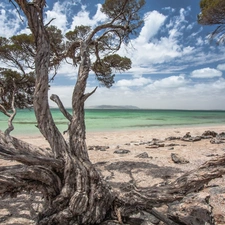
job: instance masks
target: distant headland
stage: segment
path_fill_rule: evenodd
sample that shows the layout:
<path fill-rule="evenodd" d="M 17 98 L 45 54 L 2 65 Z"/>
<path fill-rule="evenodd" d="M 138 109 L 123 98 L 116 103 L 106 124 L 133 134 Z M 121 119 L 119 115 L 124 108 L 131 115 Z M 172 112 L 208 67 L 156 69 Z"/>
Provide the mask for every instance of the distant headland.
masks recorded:
<path fill-rule="evenodd" d="M 96 105 L 98 106 L 94 106 L 84 107 L 87 109 L 139 109 L 138 107 L 130 105 Z"/>

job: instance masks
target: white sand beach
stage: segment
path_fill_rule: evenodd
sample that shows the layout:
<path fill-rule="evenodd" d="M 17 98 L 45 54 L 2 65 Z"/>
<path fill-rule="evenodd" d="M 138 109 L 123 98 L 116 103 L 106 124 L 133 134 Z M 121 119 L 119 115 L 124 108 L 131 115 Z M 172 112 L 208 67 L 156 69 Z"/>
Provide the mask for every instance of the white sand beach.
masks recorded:
<path fill-rule="evenodd" d="M 189 132 L 192 137 L 201 136 L 204 132 L 209 130 L 218 133 L 225 132 L 225 126 L 207 126 L 202 127 L 193 127 L 161 128 L 128 131 L 90 132 L 87 133 L 87 146 L 93 150 L 88 150 L 90 159 L 97 167 L 102 174 L 104 178 L 112 183 L 116 184 L 129 182 L 130 178 L 123 168 L 127 168 L 131 171 L 139 186 L 143 187 L 147 187 L 164 181 L 164 177 L 169 180 L 174 180 L 186 171 L 190 171 L 196 168 L 206 161 L 218 156 L 225 154 L 225 143 L 216 144 L 212 144 L 209 139 L 202 139 L 198 141 L 189 142 L 180 140 L 164 140 L 169 137 L 182 137 Z M 31 201 L 29 195 L 23 194 L 17 199 L 10 200 L 9 198 L 5 199 L 0 202 L 0 224 L 34 224 L 32 218 L 35 214 L 30 211 L 33 199 Z M 211 195 L 210 204 L 214 207 L 213 212 L 216 219 L 216 224 L 225 224 L 225 194 L 224 189 L 216 194 Z M 26 136 L 20 135 L 19 137 L 23 140 L 43 148 L 48 147 L 48 144 L 41 135 L 31 136 Z M 175 153 L 189 161 L 189 163 L 183 164 L 177 164 L 172 161 L 171 157 L 171 153 Z M 210 185 L 216 185 L 220 187 L 225 187 L 225 177 L 210 182 Z M 150 146 L 146 143 L 152 141 L 154 138 L 163 141 L 163 147 Z M 151 165 L 157 166 L 157 173 L 166 173 L 157 176 L 151 173 Z M 0 166 L 8 165 L 16 162 L 0 160 Z M 115 150 L 130 150 L 125 154 L 116 154 Z M 136 157 L 142 153 L 147 153 L 148 158 L 142 158 Z M 206 192 L 214 193 L 209 187 Z M 108 148 L 100 148 L 95 146 L 103 146 Z M 20 207 L 20 210 L 15 210 L 15 207 Z M 121 168 L 116 169 L 115 167 Z"/>

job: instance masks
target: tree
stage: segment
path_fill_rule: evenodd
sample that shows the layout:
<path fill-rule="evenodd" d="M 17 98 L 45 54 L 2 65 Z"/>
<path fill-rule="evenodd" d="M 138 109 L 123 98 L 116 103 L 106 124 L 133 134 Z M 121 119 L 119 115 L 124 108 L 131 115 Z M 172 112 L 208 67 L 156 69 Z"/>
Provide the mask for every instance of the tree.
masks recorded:
<path fill-rule="evenodd" d="M 85 139 L 84 103 L 88 97 L 92 95 L 96 89 L 89 93 L 84 93 L 90 69 L 95 72 L 98 80 L 109 88 L 113 83 L 113 70 L 125 71 L 131 67 L 131 63 L 128 58 L 120 56 L 114 53 L 120 49 L 121 44 L 129 42 L 129 36 L 135 32 L 143 23 L 137 13 L 144 4 L 144 0 L 105 0 L 102 10 L 108 17 L 108 21 L 92 29 L 84 26 L 76 27 L 73 31 L 66 33 L 67 42 L 63 44 L 60 31 L 52 27 L 47 28 L 43 22 L 43 12 L 45 5 L 45 0 L 28 1 L 24 0 L 10 0 L 14 5 L 18 4 L 26 16 L 34 39 L 34 50 L 35 88 L 33 104 L 39 130 L 49 143 L 51 151 L 32 146 L 9 135 L 6 137 L 4 133 L 0 133 L 0 155 L 6 159 L 16 160 L 22 164 L 0 168 L 0 195 L 13 195 L 25 190 L 37 190 L 42 192 L 46 203 L 44 209 L 37 218 L 37 224 L 41 225 L 62 224 L 97 224 L 106 220 L 115 211 L 120 222 L 122 222 L 122 217 L 142 209 L 155 215 L 168 224 L 175 224 L 163 216 L 158 214 L 154 208 L 156 206 L 182 199 L 187 193 L 199 190 L 209 180 L 220 176 L 225 173 L 223 167 L 225 158 L 223 157 L 216 161 L 211 161 L 207 164 L 200 167 L 200 177 L 197 170 L 187 174 L 170 184 L 152 187 L 148 189 L 137 189 L 135 183 L 129 187 L 123 197 L 116 196 L 101 177 L 89 159 Z M 79 67 L 76 84 L 72 96 L 72 114 L 68 113 L 57 95 L 52 95 L 51 99 L 57 103 L 61 111 L 69 122 L 68 131 L 68 141 L 66 141 L 56 126 L 52 117 L 48 101 L 49 77 L 49 72 L 51 68 L 57 69 L 61 61 L 67 58 L 72 59 L 74 65 Z M 91 54 L 95 56 L 95 60 L 91 62 Z"/>
<path fill-rule="evenodd" d="M 85 139 L 84 108 L 84 102 L 95 90 L 91 93 L 85 93 L 86 82 L 91 68 L 95 71 L 98 79 L 109 88 L 113 82 L 112 68 L 118 70 L 124 70 L 129 69 L 131 63 L 129 59 L 111 53 L 118 50 L 123 41 L 126 41 L 131 33 L 142 24 L 137 12 L 144 4 L 144 0 L 136 1 L 107 1 L 103 6 L 103 11 L 109 15 L 109 21 L 106 23 L 97 27 L 93 31 L 86 27 L 77 27 L 74 31 L 70 32 L 66 35 L 68 40 L 66 48 L 66 51 L 61 52 L 57 45 L 61 47 L 60 37 L 60 33 L 57 35 L 59 42 L 51 35 L 54 29 L 47 30 L 43 22 L 43 10 L 45 6 L 45 1 L 28 2 L 24 0 L 16 0 L 13 4 L 17 3 L 27 17 L 29 26 L 32 32 L 34 38 L 35 50 L 35 89 L 33 105 L 39 130 L 49 143 L 52 150 L 52 154 L 48 155 L 40 149 L 33 150 L 31 146 L 25 145 L 22 141 L 18 142 L 15 138 L 11 138 L 11 142 L 10 146 L 15 148 L 7 151 L 8 143 L 2 135 L 2 153 L 5 157 L 14 158 L 28 166 L 21 166 L 9 169 L 4 171 L 4 177 L 1 175 L 1 194 L 18 192 L 25 188 L 25 190 L 36 189 L 42 191 L 47 201 L 45 210 L 39 215 L 38 224 L 69 224 L 77 222 L 80 224 L 94 224 L 102 221 L 111 207 L 114 197 L 111 191 L 102 181 L 99 174 L 89 160 Z M 72 103 L 73 115 L 66 112 L 59 98 L 55 95 L 51 97 L 58 105 L 70 123 L 68 129 L 69 140 L 68 144 L 57 128 L 52 117 L 48 101 L 49 69 L 52 65 L 51 62 L 55 62 L 57 66 L 61 60 L 68 57 L 73 60 L 74 65 L 79 65 L 79 70 L 72 98 Z M 96 59 L 92 65 L 90 58 L 91 53 L 95 54 Z M 115 11 L 111 7 L 117 5 L 121 7 Z M 103 52 L 107 53 L 108 57 L 102 57 Z M 15 151 L 19 149 L 20 155 Z"/>
<path fill-rule="evenodd" d="M 4 38 L 0 36 L 0 60 L 4 63 L 9 67 L 13 67 L 14 70 L 6 68 L 0 68 L 0 111 L 10 118 L 8 119 L 9 126 L 4 135 L 9 136 L 10 132 L 14 129 L 12 122 L 16 114 L 16 108 L 21 108 L 19 109 L 28 108 L 32 107 L 35 81 L 34 74 L 33 72 L 25 72 L 26 68 L 33 69 L 34 55 L 34 42 L 32 36 L 23 34 L 23 35 L 14 36 L 9 39 Z"/>
<path fill-rule="evenodd" d="M 212 33 L 211 38 L 218 37 L 219 42 L 224 42 L 225 34 L 224 36 L 225 12 L 225 2 L 222 0 L 201 0 L 200 2 L 200 6 L 201 12 L 198 16 L 198 22 L 203 25 L 219 25 L 216 30 Z"/>

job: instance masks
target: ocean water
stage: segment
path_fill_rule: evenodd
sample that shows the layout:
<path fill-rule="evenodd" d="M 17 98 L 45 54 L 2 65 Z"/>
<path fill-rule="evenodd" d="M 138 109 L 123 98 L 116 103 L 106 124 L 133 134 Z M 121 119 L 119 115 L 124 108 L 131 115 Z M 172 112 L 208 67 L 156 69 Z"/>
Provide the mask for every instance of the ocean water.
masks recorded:
<path fill-rule="evenodd" d="M 149 129 L 157 127 L 171 127 L 190 126 L 225 125 L 225 111 L 211 111 L 189 110 L 158 110 L 136 109 L 86 109 L 85 113 L 86 131 L 102 131 L 142 129 Z M 36 122 L 35 117 L 33 110 L 18 110 L 14 121 L 14 125 L 15 129 L 11 134 L 19 134 L 24 135 L 28 134 L 33 135 L 40 133 L 36 126 Z M 68 122 L 58 109 L 52 109 L 52 114 L 58 128 L 62 131 L 67 130 Z M 0 112 L 0 130 L 4 131 L 7 127 L 7 117 Z"/>

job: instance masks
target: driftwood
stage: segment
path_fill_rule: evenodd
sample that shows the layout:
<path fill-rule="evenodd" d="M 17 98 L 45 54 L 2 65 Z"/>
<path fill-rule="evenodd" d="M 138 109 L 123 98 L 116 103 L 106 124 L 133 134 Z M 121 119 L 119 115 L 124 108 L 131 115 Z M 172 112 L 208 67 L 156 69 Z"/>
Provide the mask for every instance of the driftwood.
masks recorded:
<path fill-rule="evenodd" d="M 168 184 L 156 185 L 149 188 L 139 188 L 134 185 L 130 186 L 130 190 L 127 191 L 124 197 L 125 202 L 127 198 L 127 201 L 142 205 L 144 208 L 143 202 L 145 201 L 146 207 L 154 207 L 159 206 L 163 204 L 170 203 L 179 200 L 183 199 L 187 194 L 200 191 L 204 186 L 206 184 L 213 179 L 221 177 L 225 174 L 225 155 L 223 155 L 210 160 L 205 163 L 196 169 L 186 173 L 174 181 Z"/>

